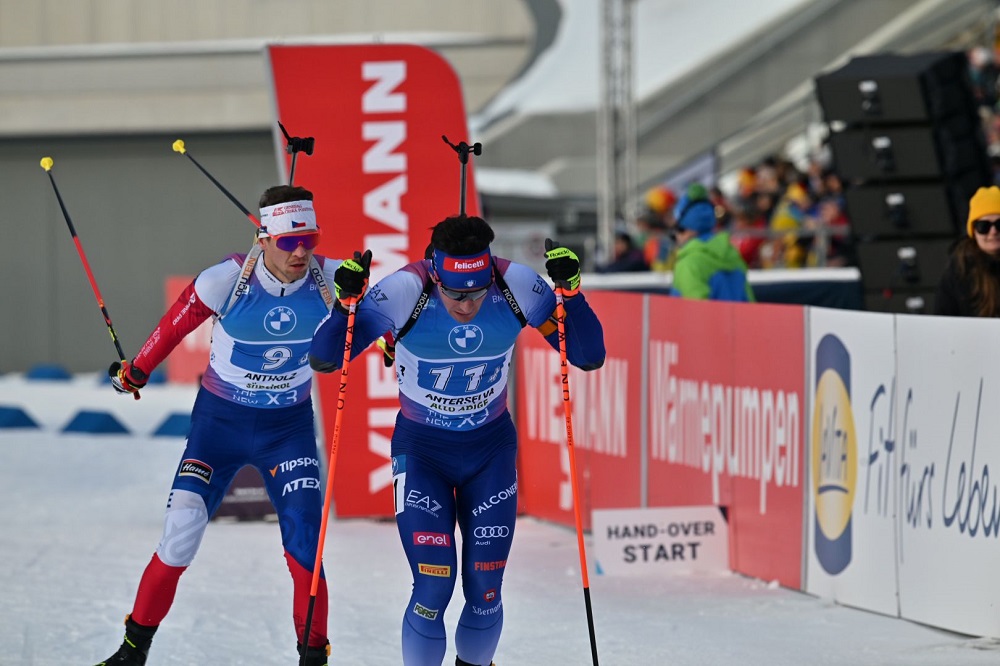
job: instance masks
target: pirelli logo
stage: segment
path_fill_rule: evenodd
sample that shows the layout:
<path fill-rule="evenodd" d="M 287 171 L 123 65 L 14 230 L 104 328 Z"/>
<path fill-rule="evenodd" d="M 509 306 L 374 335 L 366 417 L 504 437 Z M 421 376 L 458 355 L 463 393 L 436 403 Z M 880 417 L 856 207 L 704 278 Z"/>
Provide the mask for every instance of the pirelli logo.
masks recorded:
<path fill-rule="evenodd" d="M 450 577 L 451 573 L 451 566 L 437 565 L 418 563 L 418 570 L 420 574 L 439 577 Z"/>

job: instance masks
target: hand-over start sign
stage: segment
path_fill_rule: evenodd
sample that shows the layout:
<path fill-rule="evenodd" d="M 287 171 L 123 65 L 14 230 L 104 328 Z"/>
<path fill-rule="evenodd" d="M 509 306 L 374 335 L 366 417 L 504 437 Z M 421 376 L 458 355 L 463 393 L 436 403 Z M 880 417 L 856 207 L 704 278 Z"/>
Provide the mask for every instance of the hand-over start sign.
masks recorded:
<path fill-rule="evenodd" d="M 729 571 L 728 525 L 720 509 L 715 506 L 693 506 L 632 509 L 593 510 L 592 527 L 598 571 L 610 575 L 631 574 L 654 575 L 698 571 Z"/>

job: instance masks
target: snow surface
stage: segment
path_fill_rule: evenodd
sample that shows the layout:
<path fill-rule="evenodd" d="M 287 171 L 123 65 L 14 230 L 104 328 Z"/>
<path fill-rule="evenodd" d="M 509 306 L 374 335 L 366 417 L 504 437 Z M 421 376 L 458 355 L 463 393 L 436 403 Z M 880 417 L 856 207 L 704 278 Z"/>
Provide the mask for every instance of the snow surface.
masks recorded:
<path fill-rule="evenodd" d="M 51 430 L 0 430 L 0 563 L 0 666 L 95 664 L 116 650 L 139 578 L 160 537 L 164 503 L 183 444 L 182 439 L 126 435 L 60 435 Z M 834 664 L 906 666 L 997 664 L 1000 648 L 995 641 L 965 637 L 850 608 L 735 574 L 615 578 L 591 573 L 590 584 L 600 662 L 606 666 L 648 664 L 796 666 Z M 154 641 L 147 666 L 210 664 L 295 665 L 297 660 L 290 614 L 291 588 L 275 522 L 212 522 L 196 561 L 182 579 L 175 603 Z M 592 663 L 575 532 L 523 516 L 518 523 L 504 588 L 505 626 L 496 660 L 498 666 Z M 371 666 L 400 664 L 399 629 L 411 583 L 394 523 L 365 520 L 333 520 L 323 549 L 330 585 L 332 664 Z M 19 396 L 36 414 L 58 406 L 42 404 L 28 387 Z M 460 606 L 458 595 L 445 616 L 452 637 Z M 102 387 L 108 405 L 119 407 L 130 401 Z M 189 396 L 175 408 L 190 406 Z M 452 647 L 445 664 L 454 663 Z"/>

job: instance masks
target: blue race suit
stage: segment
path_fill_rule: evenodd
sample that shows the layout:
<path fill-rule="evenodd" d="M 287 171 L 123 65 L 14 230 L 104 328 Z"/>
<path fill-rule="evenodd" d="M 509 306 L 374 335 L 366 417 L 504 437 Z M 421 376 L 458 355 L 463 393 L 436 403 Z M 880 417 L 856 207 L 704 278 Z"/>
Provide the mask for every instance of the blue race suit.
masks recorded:
<path fill-rule="evenodd" d="M 310 392 L 313 372 L 307 360 L 312 335 L 320 321 L 329 314 L 329 288 L 338 263 L 318 256 L 305 277 L 285 284 L 269 272 L 261 254 L 246 261 L 244 255 L 234 255 L 200 273 L 161 320 L 134 363 L 148 372 L 174 348 L 186 334 L 211 316 L 217 317 L 212 334 L 210 361 L 192 411 L 191 430 L 169 496 L 162 539 L 141 580 L 131 618 L 143 626 L 158 626 L 172 604 L 179 577 L 195 557 L 210 518 L 214 515 L 235 475 L 246 464 L 258 469 L 277 513 L 285 556 L 294 584 L 293 618 L 299 640 L 313 646 L 326 646 L 327 600 L 325 581 L 318 592 L 310 637 L 303 637 L 322 512 L 318 454 Z"/>
<path fill-rule="evenodd" d="M 475 318 L 460 324 L 448 312 L 435 285 L 410 332 L 397 341 L 395 359 L 401 406 L 392 440 L 393 489 L 397 526 L 414 581 L 412 594 L 403 616 L 402 649 L 404 666 L 441 666 L 447 648 L 444 614 L 458 577 L 458 556 L 455 528 L 457 522 L 462 541 L 461 568 L 465 602 L 455 634 L 458 656 L 469 664 L 490 664 L 499 641 L 503 619 L 501 588 L 517 514 L 516 433 L 507 405 L 507 385 L 514 344 L 522 325 L 495 283 L 491 285 Z M 387 330 L 397 334 L 410 317 L 428 279 L 430 262 L 425 260 L 408 265 L 374 285 L 358 306 L 351 350 L 356 356 Z M 556 298 L 547 283 L 530 267 L 496 258 L 496 270 L 502 274 L 529 326 L 549 328 Z M 582 294 L 567 301 L 567 356 L 572 364 L 589 369 L 600 367 L 605 357 L 602 327 Z M 314 367 L 328 369 L 343 358 L 347 316 L 334 311 L 317 331 L 310 354 Z M 557 332 L 550 332 L 545 338 L 558 350 Z"/>

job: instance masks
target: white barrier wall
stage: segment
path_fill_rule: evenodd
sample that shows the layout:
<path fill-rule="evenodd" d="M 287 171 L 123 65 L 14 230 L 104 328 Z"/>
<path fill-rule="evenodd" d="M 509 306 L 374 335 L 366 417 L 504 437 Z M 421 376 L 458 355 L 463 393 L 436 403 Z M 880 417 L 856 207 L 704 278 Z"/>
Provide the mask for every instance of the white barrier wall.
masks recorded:
<path fill-rule="evenodd" d="M 808 313 L 809 389 L 813 407 L 809 457 L 810 482 L 806 508 L 808 525 L 806 590 L 844 603 L 964 633 L 1000 637 L 1000 577 L 995 575 L 1000 524 L 996 476 L 989 473 L 1000 468 L 1000 358 L 992 349 L 1000 337 L 1000 321 L 905 315 L 886 315 L 813 309 Z"/>
<path fill-rule="evenodd" d="M 894 319 L 891 315 L 810 308 L 807 320 L 810 333 L 807 355 L 810 425 L 807 429 L 807 477 L 810 481 L 806 499 L 807 553 L 806 591 L 852 605 L 896 616 L 897 608 L 893 522 L 894 506 L 886 494 L 886 477 L 891 475 L 877 456 L 870 466 L 872 441 L 890 434 L 890 398 L 885 395 L 896 371 L 893 347 Z"/>
<path fill-rule="evenodd" d="M 1000 466 L 1000 357 L 994 350 L 1000 338 L 1000 322 L 993 320 L 900 316 L 897 328 L 897 352 L 900 359 L 896 419 L 899 445 L 896 460 L 896 480 L 900 606 L 903 617 L 937 626 L 979 635 L 1000 636 L 1000 576 L 995 575 L 1000 556 L 1000 508 L 997 494 Z"/>

